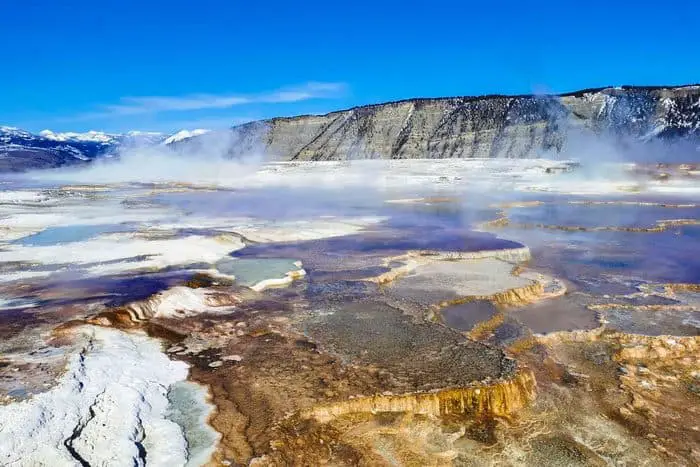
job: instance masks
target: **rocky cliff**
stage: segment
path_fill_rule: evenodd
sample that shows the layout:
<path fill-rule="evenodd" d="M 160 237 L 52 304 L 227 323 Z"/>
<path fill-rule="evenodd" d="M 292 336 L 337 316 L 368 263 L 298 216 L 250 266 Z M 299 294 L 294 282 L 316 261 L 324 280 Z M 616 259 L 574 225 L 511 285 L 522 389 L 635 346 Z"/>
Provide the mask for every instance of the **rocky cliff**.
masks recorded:
<path fill-rule="evenodd" d="M 359 107 L 318 116 L 311 115 L 254 122 L 233 128 L 240 143 L 234 152 L 239 153 L 263 146 L 269 155 L 282 160 L 337 160 L 361 158 L 403 159 L 408 158 L 529 158 L 566 152 L 576 138 L 603 135 L 614 141 L 664 146 L 680 143 L 694 153 L 700 144 L 700 86 L 668 87 L 625 87 L 586 90 L 560 95 L 487 96 L 416 99 Z"/>
<path fill-rule="evenodd" d="M 448 158 L 522 158 L 545 157 L 562 154 L 566 157 L 579 157 L 582 146 L 592 152 L 608 150 L 611 143 L 630 153 L 655 162 L 698 160 L 700 146 L 700 85 L 677 87 L 624 87 L 592 89 L 557 95 L 540 95 L 421 98 L 358 107 L 322 115 L 306 115 L 253 122 L 232 128 L 233 140 L 226 134 L 225 144 L 233 157 L 260 153 L 277 160 L 312 160 Z M 96 158 L 115 153 L 124 142 L 133 140 L 129 135 L 108 135 L 91 131 L 87 139 L 76 133 L 57 134 L 48 132 L 36 135 L 15 128 L 0 127 L 0 173 L 89 163 Z M 192 132 L 181 132 L 163 141 L 164 135 L 148 134 L 140 144 L 164 144 L 179 151 L 196 153 L 222 142 L 216 135 L 201 135 L 203 129 Z M 602 140 L 606 147 L 595 147 Z"/>

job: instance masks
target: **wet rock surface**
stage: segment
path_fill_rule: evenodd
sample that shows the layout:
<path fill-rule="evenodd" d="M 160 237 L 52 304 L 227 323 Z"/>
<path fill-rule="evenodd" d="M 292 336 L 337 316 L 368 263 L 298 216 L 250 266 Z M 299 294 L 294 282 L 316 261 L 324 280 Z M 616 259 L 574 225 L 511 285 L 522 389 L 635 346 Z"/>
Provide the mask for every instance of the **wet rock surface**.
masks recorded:
<path fill-rule="evenodd" d="M 385 370 L 392 381 L 396 382 L 394 387 L 377 388 L 379 393 L 385 390 L 396 392 L 425 391 L 436 389 L 465 386 L 473 382 L 491 378 L 495 379 L 513 377 L 516 367 L 515 362 L 507 359 L 501 350 L 465 340 L 460 334 L 441 326 L 429 323 L 415 323 L 400 311 L 380 302 L 365 301 L 335 306 L 305 320 L 304 324 L 306 331 L 312 340 L 347 362 L 369 365 Z"/>
<path fill-rule="evenodd" d="M 452 305 L 441 309 L 440 313 L 446 325 L 454 329 L 465 331 L 469 331 L 478 323 L 490 320 L 498 313 L 498 309 L 492 302 L 485 300 L 476 300 L 469 302 L 456 305 Z"/>

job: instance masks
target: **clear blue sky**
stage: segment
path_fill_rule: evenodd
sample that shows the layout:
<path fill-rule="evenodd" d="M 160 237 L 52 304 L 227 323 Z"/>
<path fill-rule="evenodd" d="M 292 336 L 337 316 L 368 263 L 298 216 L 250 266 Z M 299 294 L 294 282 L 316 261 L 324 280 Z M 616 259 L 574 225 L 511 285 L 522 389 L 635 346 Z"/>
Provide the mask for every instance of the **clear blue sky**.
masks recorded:
<path fill-rule="evenodd" d="M 700 2 L 687 0 L 645 1 L 427 1 L 339 1 L 175 0 L 170 2 L 125 0 L 0 0 L 0 124 L 19 126 L 34 131 L 46 128 L 64 131 L 149 129 L 166 131 L 186 127 L 214 127 L 243 120 L 301 113 L 317 113 L 363 104 L 420 96 L 468 95 L 494 93 L 560 92 L 595 86 L 623 84 L 680 84 L 700 81 Z"/>

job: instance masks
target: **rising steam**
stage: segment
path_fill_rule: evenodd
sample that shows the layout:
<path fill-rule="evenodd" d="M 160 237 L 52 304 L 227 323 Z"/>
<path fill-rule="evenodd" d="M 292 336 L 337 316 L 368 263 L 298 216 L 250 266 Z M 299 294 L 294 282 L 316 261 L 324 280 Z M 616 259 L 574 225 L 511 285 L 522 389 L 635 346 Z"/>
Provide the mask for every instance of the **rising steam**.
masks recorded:
<path fill-rule="evenodd" d="M 114 154 L 96 160 L 88 166 L 63 168 L 49 171 L 34 172 L 27 175 L 31 178 L 37 180 L 78 183 L 183 183 L 230 186 L 243 176 L 255 172 L 268 158 L 262 145 L 245 142 L 245 147 L 240 135 L 230 130 L 222 130 L 208 133 L 173 144 L 149 145 L 137 142 L 119 147 Z"/>

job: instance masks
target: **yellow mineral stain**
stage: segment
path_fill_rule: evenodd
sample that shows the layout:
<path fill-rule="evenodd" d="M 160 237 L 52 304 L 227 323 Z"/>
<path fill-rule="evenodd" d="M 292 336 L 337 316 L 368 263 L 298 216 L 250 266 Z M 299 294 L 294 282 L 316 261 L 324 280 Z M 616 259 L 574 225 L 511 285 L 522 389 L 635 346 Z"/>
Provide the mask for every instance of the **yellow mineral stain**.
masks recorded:
<path fill-rule="evenodd" d="M 451 388 L 425 393 L 412 393 L 396 395 L 390 394 L 381 394 L 370 396 L 362 396 L 342 401 L 314 406 L 301 411 L 300 416 L 304 418 L 314 418 L 321 422 L 327 422 L 344 415 L 355 413 L 401 412 L 426 415 L 439 416 L 454 414 L 463 414 L 475 417 L 509 417 L 519 410 L 529 405 L 536 398 L 536 383 L 534 375 L 528 368 L 522 368 L 514 378 L 490 383 L 480 383 L 469 387 Z"/>

